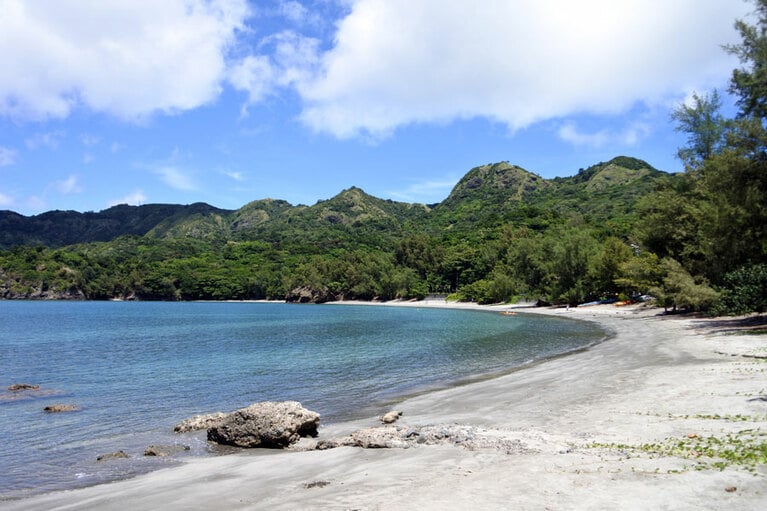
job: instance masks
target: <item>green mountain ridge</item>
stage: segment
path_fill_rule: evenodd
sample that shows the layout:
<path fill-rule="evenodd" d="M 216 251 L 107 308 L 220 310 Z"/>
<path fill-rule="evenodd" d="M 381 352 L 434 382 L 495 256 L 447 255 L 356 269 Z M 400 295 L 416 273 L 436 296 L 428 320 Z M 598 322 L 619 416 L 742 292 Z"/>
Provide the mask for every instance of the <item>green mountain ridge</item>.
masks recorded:
<path fill-rule="evenodd" d="M 473 168 L 459 181 L 445 200 L 433 206 L 379 199 L 354 186 L 327 200 L 322 200 L 311 206 L 293 205 L 283 200 L 265 199 L 253 201 L 236 210 L 225 210 L 203 203 L 187 205 L 151 204 L 138 206 L 118 205 L 99 212 L 52 211 L 29 217 L 10 211 L 0 211 L 0 248 L 9 248 L 15 245 L 37 245 L 59 247 L 81 243 L 109 241 L 124 235 L 143 236 L 161 239 L 191 238 L 210 241 L 241 240 L 259 240 L 284 243 L 323 242 L 311 233 L 329 229 L 332 237 L 324 243 L 333 245 L 333 236 L 340 239 L 363 233 L 373 245 L 382 245 L 406 231 L 426 230 L 433 233 L 446 229 L 463 230 L 513 221 L 522 215 L 528 218 L 532 216 L 555 217 L 572 212 L 602 216 L 614 214 L 616 209 L 604 205 L 600 214 L 593 202 L 619 201 L 624 214 L 630 213 L 625 201 L 632 202 L 649 191 L 654 180 L 666 174 L 635 158 L 618 157 L 606 163 L 599 163 L 570 177 L 547 179 L 505 161 Z"/>

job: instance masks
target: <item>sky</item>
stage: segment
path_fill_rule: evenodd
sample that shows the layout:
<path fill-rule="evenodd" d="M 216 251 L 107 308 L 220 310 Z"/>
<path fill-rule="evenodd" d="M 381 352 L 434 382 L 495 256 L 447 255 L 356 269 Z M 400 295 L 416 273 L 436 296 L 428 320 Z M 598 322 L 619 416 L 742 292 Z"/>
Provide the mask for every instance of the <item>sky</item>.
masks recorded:
<path fill-rule="evenodd" d="M 739 0 L 225 0 L 0 0 L 0 208 L 31 216 L 49 210 L 99 211 L 116 204 L 205 203 L 232 210 L 267 197 L 309 206 L 354 185 L 379 198 L 430 204 L 443 200 L 461 177 L 474 167 L 504 160 L 547 178 L 573 175 L 579 170 L 622 154 L 639 158 L 664 171 L 683 171 L 676 154 L 687 138 L 676 130 L 669 114 L 693 95 L 719 90 L 727 110 L 734 108 L 727 90 L 732 70 L 741 64 L 721 46 L 739 42 L 734 20 L 748 19 L 755 5 Z"/>

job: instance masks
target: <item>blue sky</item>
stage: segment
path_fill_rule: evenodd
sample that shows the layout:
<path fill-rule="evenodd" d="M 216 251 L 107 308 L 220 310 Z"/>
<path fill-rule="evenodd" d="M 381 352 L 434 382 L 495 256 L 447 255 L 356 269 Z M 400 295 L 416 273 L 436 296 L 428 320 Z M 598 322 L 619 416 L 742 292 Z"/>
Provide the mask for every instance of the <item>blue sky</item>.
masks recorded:
<path fill-rule="evenodd" d="M 670 112 L 694 92 L 725 91 L 737 61 L 720 47 L 739 40 L 732 23 L 748 16 L 754 5 L 741 0 L 481 0 L 132 0 L 128 2 L 92 0 L 0 0 L 0 207 L 31 216 L 51 209 L 97 211 L 119 203 L 206 203 L 231 210 L 265 197 L 310 205 L 355 185 L 380 198 L 425 203 L 439 202 L 471 167 L 505 160 L 548 178 L 567 175 L 618 155 L 635 156 L 672 173 L 682 169 L 675 152 L 685 139 L 669 121 Z"/>

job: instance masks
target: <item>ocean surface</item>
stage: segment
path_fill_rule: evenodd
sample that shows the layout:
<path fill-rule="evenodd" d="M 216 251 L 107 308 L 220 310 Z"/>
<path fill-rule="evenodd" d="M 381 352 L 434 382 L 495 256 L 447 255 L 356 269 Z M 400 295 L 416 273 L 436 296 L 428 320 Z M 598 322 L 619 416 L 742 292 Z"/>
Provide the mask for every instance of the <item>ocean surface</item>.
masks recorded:
<path fill-rule="evenodd" d="M 399 397 L 450 386 L 480 377 L 506 372 L 521 365 L 593 344 L 605 335 L 596 325 L 564 319 L 529 315 L 504 316 L 493 312 L 406 307 L 316 306 L 263 303 L 54 302 L 0 301 L 0 501 L 58 489 L 70 489 L 127 477 L 176 464 L 185 456 L 221 455 L 231 451 L 206 444 L 204 432 L 176 436 L 171 430 L 176 423 L 195 414 L 233 410 L 263 400 L 296 400 L 322 415 L 322 424 L 381 414 Z M 144 449 L 151 444 L 186 444 L 191 450 L 168 458 L 144 457 Z M 79 411 L 53 414 L 43 412 L 45 405 L 74 403 Z M 123 449 L 131 458 L 96 462 L 97 456 Z M 6 389 L 15 382 L 41 385 L 38 391 L 11 392 Z"/>

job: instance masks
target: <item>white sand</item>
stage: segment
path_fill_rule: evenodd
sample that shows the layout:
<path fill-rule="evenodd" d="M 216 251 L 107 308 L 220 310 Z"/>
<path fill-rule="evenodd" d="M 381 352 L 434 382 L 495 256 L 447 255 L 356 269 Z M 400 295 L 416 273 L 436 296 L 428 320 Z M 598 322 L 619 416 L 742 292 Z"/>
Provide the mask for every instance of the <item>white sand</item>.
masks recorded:
<path fill-rule="evenodd" d="M 658 317 L 658 311 L 632 307 L 597 307 L 535 311 L 596 321 L 615 334 L 612 339 L 588 350 L 529 367 L 505 376 L 412 398 L 395 406 L 405 413 L 400 422 L 409 425 L 470 425 L 481 427 L 486 436 L 519 441 L 520 450 L 470 449 L 452 445 L 420 446 L 404 449 L 363 449 L 347 447 L 313 452 L 262 452 L 192 460 L 182 465 L 121 482 L 0 503 L 0 509 L 166 509 L 558 509 L 716 509 L 767 510 L 767 466 L 759 465 L 756 476 L 741 468 L 690 470 L 696 459 L 590 447 L 593 442 L 638 444 L 689 435 L 717 436 L 761 426 L 767 433 L 767 402 L 753 398 L 767 394 L 767 361 L 741 355 L 767 355 L 767 335 L 725 335 L 728 321 Z M 320 439 L 378 423 L 372 419 L 322 428 Z M 748 420 L 711 419 L 703 416 L 716 414 Z M 442 304 L 418 303 L 421 307 Z"/>

